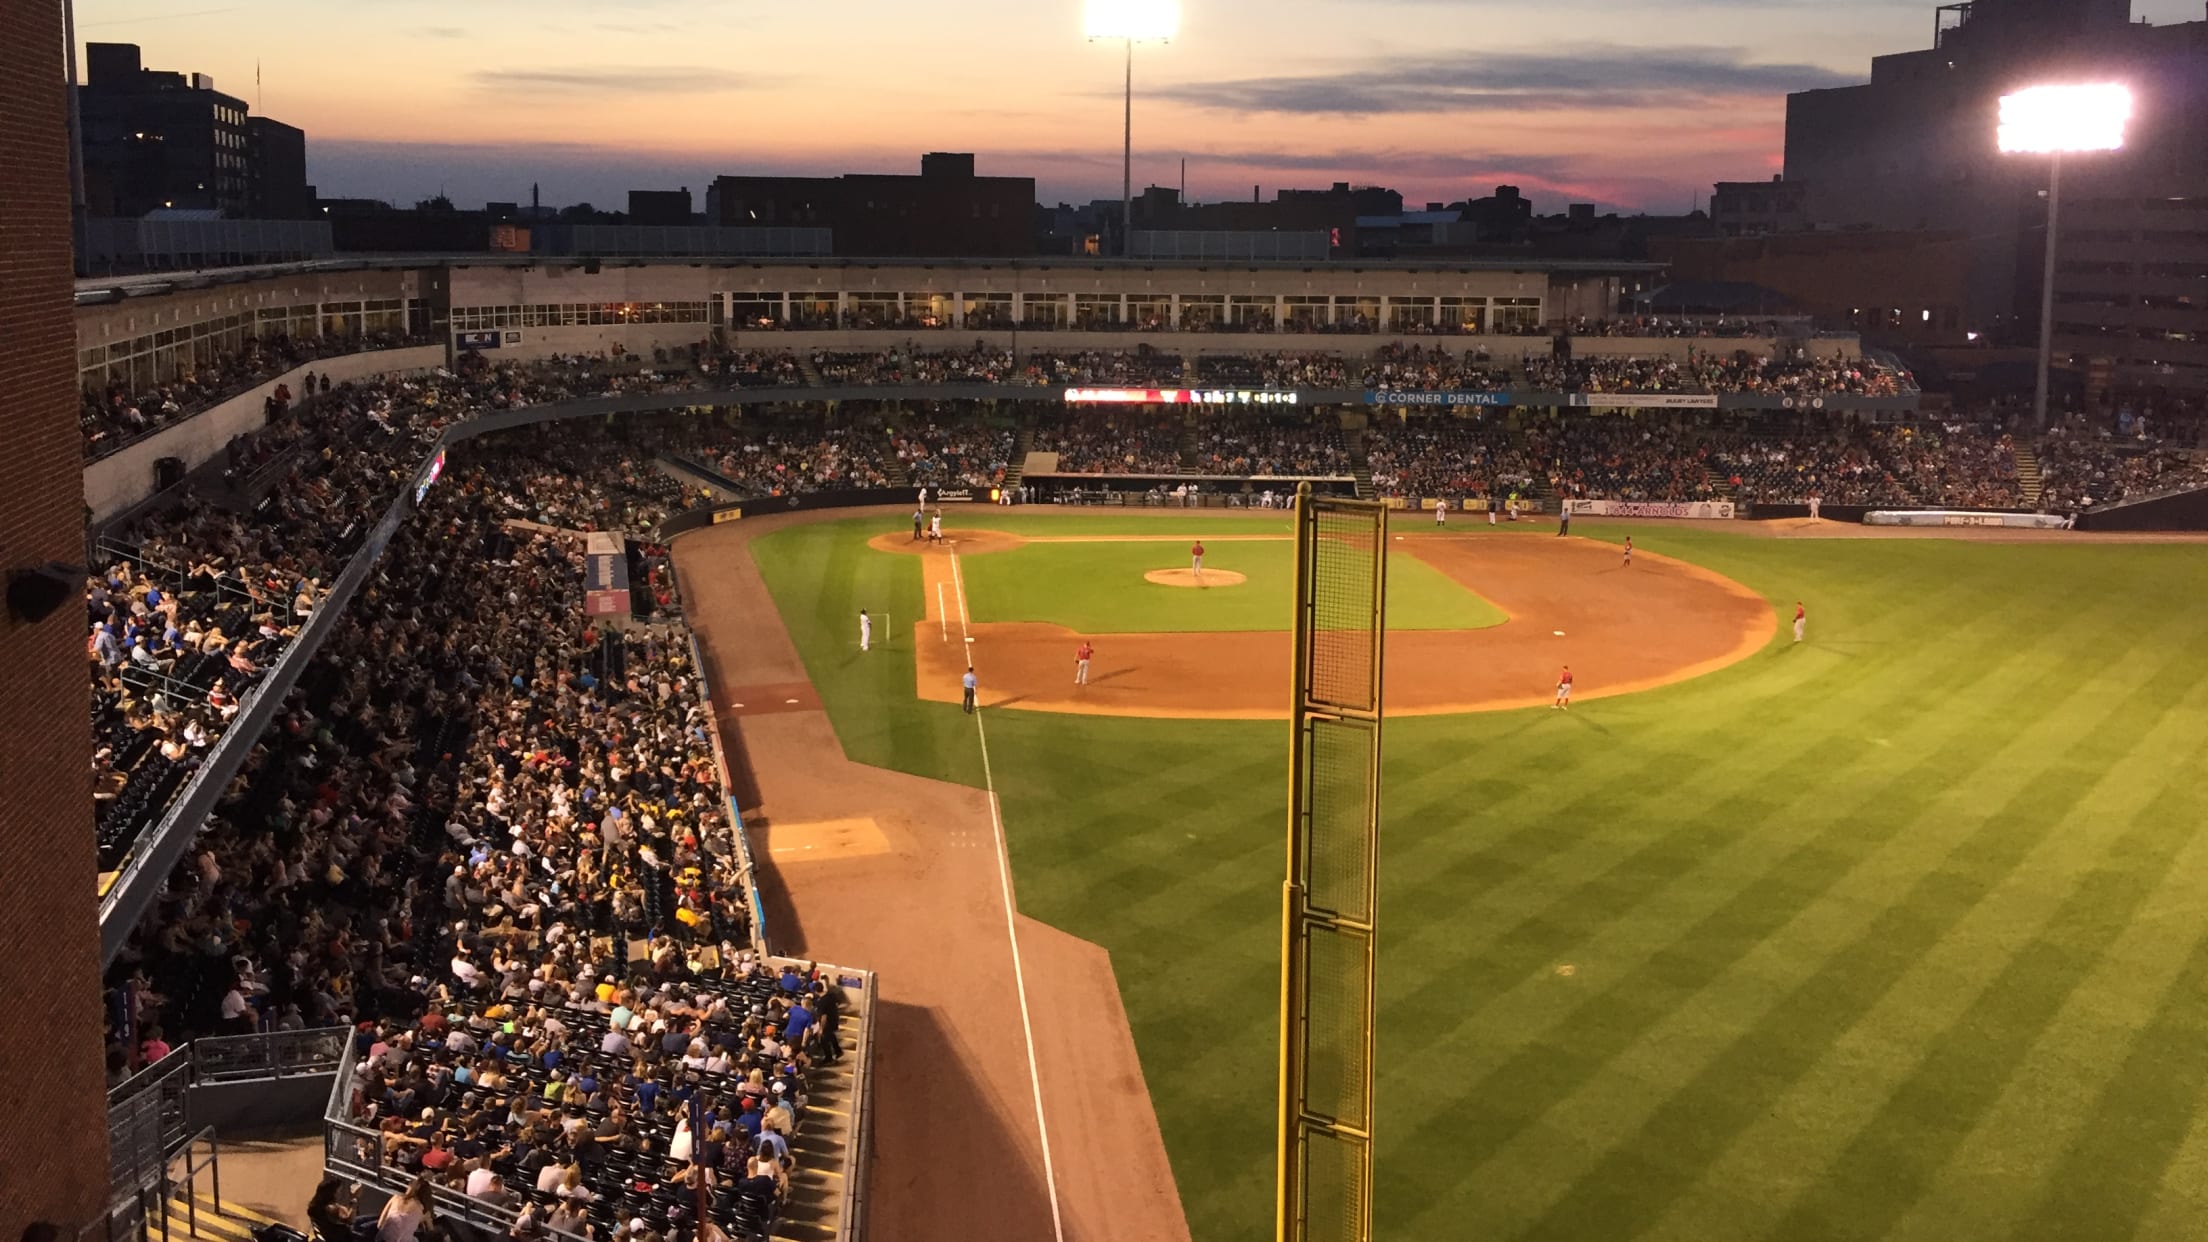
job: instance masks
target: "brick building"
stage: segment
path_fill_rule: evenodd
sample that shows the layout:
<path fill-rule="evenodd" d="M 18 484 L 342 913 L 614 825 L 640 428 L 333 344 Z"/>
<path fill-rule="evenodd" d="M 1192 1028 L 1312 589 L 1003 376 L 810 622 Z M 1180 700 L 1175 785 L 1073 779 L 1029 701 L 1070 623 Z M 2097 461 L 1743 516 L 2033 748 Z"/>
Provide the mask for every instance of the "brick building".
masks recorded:
<path fill-rule="evenodd" d="M 0 1117 L 0 1237 L 15 1238 L 34 1220 L 54 1221 L 66 1238 L 99 1220 L 108 1173 L 83 620 L 77 579 L 49 615 L 34 621 L 22 614 L 22 592 L 0 620 L 0 848 L 0 995 Z M 83 561 L 81 435 L 77 425 L 62 7 L 39 0 L 0 0 L 0 126 L 0 308 L 0 422 L 10 445 L 4 486 L 0 486 L 0 571 L 14 585 L 25 568 Z"/>
<path fill-rule="evenodd" d="M 977 176 L 972 154 L 932 153 L 924 157 L 921 175 L 848 174 L 838 177 L 717 177 L 707 191 L 707 220 L 725 227 L 789 227 L 830 229 L 836 255 L 870 257 L 1013 257 L 1035 253 L 1035 184 L 1033 178 Z"/>
<path fill-rule="evenodd" d="M 1972 254 L 1968 239 L 1959 232 L 1906 230 L 1898 231 L 1801 232 L 1747 237 L 1656 237 L 1649 240 L 1649 259 L 1670 265 L 1671 279 L 1684 282 L 1731 282 L 1757 285 L 1781 294 L 1825 325 L 1842 325 L 1884 339 L 1920 344 L 1961 344 L 1965 339 L 1964 307 Z"/>

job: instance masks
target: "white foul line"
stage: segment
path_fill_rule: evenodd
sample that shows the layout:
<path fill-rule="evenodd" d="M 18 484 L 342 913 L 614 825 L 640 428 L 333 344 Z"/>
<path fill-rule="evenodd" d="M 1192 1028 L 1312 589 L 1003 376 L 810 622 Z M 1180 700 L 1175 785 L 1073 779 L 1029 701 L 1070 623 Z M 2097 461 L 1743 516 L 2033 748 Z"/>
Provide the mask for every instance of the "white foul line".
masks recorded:
<path fill-rule="evenodd" d="M 1064 1232 L 1047 1129 L 1030 1013 L 1015 923 L 1007 847 L 999 800 L 995 791 L 986 742 L 986 733 L 977 693 L 975 715 L 999 866 L 1000 890 L 1003 897 L 1034 1101 L 1053 1225 L 1055 1242 L 1064 1242 Z M 968 637 L 968 610 L 957 553 L 952 551 L 951 561 L 961 620 L 962 637 Z M 973 665 L 971 644 L 967 648 L 967 665 Z"/>
<path fill-rule="evenodd" d="M 938 581 L 938 598 L 939 626 L 941 630 L 941 641 L 947 642 L 947 606 L 945 602 L 944 589 L 945 584 Z"/>

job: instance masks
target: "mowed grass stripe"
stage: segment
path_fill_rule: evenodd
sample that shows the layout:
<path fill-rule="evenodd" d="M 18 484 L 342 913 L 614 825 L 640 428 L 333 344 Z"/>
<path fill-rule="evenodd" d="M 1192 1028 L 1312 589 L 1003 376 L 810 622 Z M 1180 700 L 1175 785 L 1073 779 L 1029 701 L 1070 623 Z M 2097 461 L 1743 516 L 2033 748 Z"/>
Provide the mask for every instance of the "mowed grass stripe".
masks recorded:
<path fill-rule="evenodd" d="M 914 621 L 926 614 L 920 604 L 924 591 L 920 558 L 879 553 L 864 546 L 867 535 L 894 528 L 889 522 L 872 521 L 793 526 L 753 540 L 747 547 L 763 575 L 847 756 L 858 762 L 980 787 L 985 781 L 970 722 L 955 704 L 915 701 Z M 877 649 L 862 655 L 857 649 L 857 620 L 860 609 L 890 614 L 889 626 L 876 626 Z"/>
<path fill-rule="evenodd" d="M 1927 949 L 1861 1019 L 1839 1036 L 1821 1060 L 1769 1102 L 1768 1113 L 1740 1134 L 1648 1237 L 1684 1239 L 1705 1236 L 1711 1211 L 1731 1209 L 1744 1236 L 1773 1227 L 1789 1206 L 1786 1195 L 1767 1195 L 1750 1204 L 1729 1193 L 1746 1170 L 1778 1158 L 1791 1168 L 1831 1170 L 1853 1137 L 1872 1125 L 1885 1100 L 1924 1068 L 1911 1049 L 1933 1050 L 2015 959 L 2012 952 L 2055 915 L 2081 870 L 2079 854 L 2085 867 L 2099 862 L 2110 844 L 2105 836 L 2081 830 L 2096 801 L 2125 778 L 2110 771 L 2103 780 L 2076 781 L 2076 805 L 2004 881 L 1970 906 L 1951 931 Z M 2131 729 L 2096 727 L 2135 720 L 2136 700 L 2112 696 L 2095 708 L 2075 696 L 2015 738 L 2010 751 L 2031 752 L 2051 729 L 2084 730 L 2114 760 L 2138 739 Z M 1998 773 L 2015 758 L 2007 753 L 1980 767 L 1927 815 L 1881 866 L 1858 875 L 1863 902 L 1909 875 L 1908 840 L 1950 818 L 1964 819 L 1993 796 L 1987 773 Z M 1835 952 L 1829 944 L 1784 945 L 1777 936 L 1769 951 L 1790 956 Z M 2029 798 L 2013 802 L 1995 817 L 2021 818 L 2048 809 Z M 1845 936 L 1845 909 L 1830 913 L 1827 937 Z M 1829 1225 L 1819 1213 L 1814 1229 L 1849 1228 Z M 2050 780 L 2076 774 L 2057 770 L 2043 774 Z M 1814 1182 L 1828 1185 L 1829 1170 Z"/>
<path fill-rule="evenodd" d="M 2164 744 L 2201 736 L 2192 712 L 2163 710 L 2142 743 L 2115 760 L 2054 837 L 2059 851 L 2074 855 L 2037 870 L 2067 879 L 2069 892 L 2081 893 L 2102 869 L 2128 864 L 2129 856 L 2111 852 L 2105 825 L 2154 825 L 2175 836 L 2176 855 L 2154 875 L 2142 877 L 2154 890 L 2115 929 L 2114 939 L 2039 1032 L 1992 1105 L 1981 1112 L 1973 1130 L 1934 1174 L 1932 1188 L 1895 1227 L 1893 1237 L 1945 1238 L 1967 1227 L 2048 1237 L 2033 1227 L 2045 1220 L 2136 1219 L 2151 1205 L 2159 1173 L 2089 1140 L 2094 1134 L 2136 1143 L 2140 1117 L 2160 1114 L 2173 1156 L 2190 1112 L 2159 1107 L 2165 1096 L 2136 1077 L 2143 1068 L 2137 1054 L 2109 1055 L 2137 1044 L 2168 1054 L 2167 1043 L 2149 1038 L 2143 1015 L 2173 1016 L 2172 991 L 2199 957 L 2208 928 L 2197 898 L 2199 874 L 2208 869 L 2208 838 L 2187 828 L 2202 812 L 2197 790 L 2161 782 L 2157 761 L 2146 757 Z M 2050 1200 L 2091 1200 L 2068 1211 L 2015 1195 L 1989 1171 L 2028 1172 L 2045 1182 Z M 2159 1060 L 2157 1074 L 2179 1075 L 2199 1059 Z M 2125 1213 L 2107 1200 L 2118 1182 L 2134 1193 Z M 2015 960 L 2026 963 L 2046 951 L 2037 941 L 2019 946 Z M 2116 1161 L 2106 1166 L 2076 1159 L 2082 1149 Z M 2015 942 L 2017 928 L 1990 929 L 1988 937 Z M 2185 691 L 2198 701 L 2208 690 L 2196 682 Z M 1926 966 L 1935 971 L 1942 965 L 1938 954 Z"/>
<path fill-rule="evenodd" d="M 1467 1164 L 1502 1156 L 1509 1143 L 1664 1021 L 1675 1007 L 1729 970 L 1856 867 L 1871 849 L 1895 838 L 1950 789 L 1944 775 L 1983 762 L 2000 749 L 2002 742 L 1963 716 L 1926 716 L 1946 739 L 1940 749 L 1924 750 L 1925 738 L 1900 751 L 1906 763 L 1879 785 L 1848 782 L 1849 803 L 1833 803 L 1811 836 L 1731 888 L 1708 886 L 1697 895 L 1716 906 L 1685 929 L 1639 928 L 1661 947 L 1580 1003 L 1538 1016 L 1503 1011 L 1493 1014 L 1469 1042 L 1481 1048 L 1530 1027 L 1543 1033 L 1460 1094 L 1481 1101 L 1479 1133 L 1456 1144 Z M 1564 1174 L 1583 1157 L 1565 1157 L 1558 1148 L 1588 1151 L 1584 1135 L 1543 1128 L 1549 1139 L 1501 1166 L 1491 1179 L 1483 1169 L 1455 1179 L 1454 1189 L 1431 1188 L 1440 1196 L 1416 1224 L 1427 1224 L 1455 1209 L 1503 1213 L 1487 1225 L 1501 1232 L 1525 1223 L 1510 1207 L 1540 1211 L 1558 1195 L 1579 1189 Z M 1927 693 L 1998 692 L 2009 682 L 2025 686 L 2034 680 L 2028 648 L 2007 659 L 1940 663 L 1921 677 L 1886 683 L 1870 714 L 1908 711 L 1907 703 Z M 1731 1001 L 1745 1015 L 1755 1012 L 1754 994 L 1778 992 L 1769 980 L 1743 980 Z M 1441 1116 L 1409 1137 L 1411 1145 L 1440 1141 Z M 1668 1055 L 1663 1073 L 1683 1073 L 1678 1057 L 1693 1056 L 1696 1040 Z M 1610 1106 L 1606 1127 L 1621 1123 L 1615 1091 L 1600 1098 Z M 1700 1034 L 1703 1051 L 1727 1029 L 1722 1023 Z M 1785 834 L 1784 821 L 1758 820 L 1767 831 Z M 1884 821 L 1861 826 L 1858 816 L 1874 811 Z M 1543 1177 L 1527 1179 L 1527 1165 L 1541 1166 Z"/>
<path fill-rule="evenodd" d="M 2120 1152 L 2133 1163 L 2115 1174 L 2121 1181 L 2106 1197 L 2110 1219 L 2120 1227 L 2137 1219 L 2133 1237 L 2178 1238 L 2197 1233 L 2208 1214 L 2208 1064 L 2198 1053 L 2208 1041 L 2208 1023 L 2199 998 L 2208 992 L 2208 935 L 2195 945 L 2180 976 L 2132 1047 L 2118 1079 L 2103 1096 L 2103 1107 L 2114 1111 L 2096 1114 L 2093 1127 L 2074 1146 L 2065 1163 L 2084 1171 L 2097 1168 L 2109 1152 Z M 2160 1163 L 2159 1186 L 2146 1185 Z"/>
<path fill-rule="evenodd" d="M 1486 942 L 1490 958 L 1496 949 L 1515 949 L 1501 970 L 1464 979 L 1431 980 L 1410 1000 L 1440 1003 L 1440 989 L 1456 987 L 1476 999 L 1468 1010 L 1461 999 L 1452 1007 L 1462 1015 L 1457 1031 L 1464 1032 L 1501 990 L 1528 981 L 1538 985 L 1556 961 L 1607 961 L 1588 941 L 1621 924 L 1653 951 L 1639 906 L 1664 895 L 1694 872 L 1756 874 L 1798 847 L 1775 823 L 1807 828 L 1840 818 L 1854 809 L 1819 790 L 1795 788 L 1789 798 L 1771 790 L 1770 766 L 1813 760 L 1826 769 L 1866 779 L 1878 765 L 1923 771 L 1928 761 L 1866 740 L 1866 731 L 1900 707 L 1894 697 L 1863 698 L 1847 713 L 1819 712 L 1820 733 L 1802 735 L 1797 752 L 1778 755 L 1734 748 L 1715 764 L 1696 765 L 1681 754 L 1662 754 L 1604 786 L 1571 785 L 1582 793 L 1553 807 L 1561 823 L 1536 824 L 1505 839 L 1525 850 L 1534 864 L 1489 887 L 1462 887 L 1449 868 L 1426 867 L 1405 895 L 1412 898 L 1454 890 L 1482 925 L 1517 919 Z M 1651 836 L 1615 807 L 1630 800 L 1664 803 L 1694 827 L 1678 833 Z M 1993 662 L 1938 669 L 1942 692 L 1967 692 L 2005 667 Z M 1461 919 L 1414 924 L 1408 948 L 1420 958 L 1450 931 L 1462 936 Z M 1674 913 L 1681 927 L 1706 911 L 1684 905 Z M 1618 945 L 1625 958 L 1613 964 L 1626 969 L 1642 954 Z M 1968 721 L 1955 719 L 1952 731 L 1966 731 Z"/>
<path fill-rule="evenodd" d="M 1253 1080 L 1272 1072 L 1272 1042 L 1209 1038 L 1225 1017 L 1278 1008 L 1277 888 L 1252 888 L 1249 876 L 1280 872 L 1286 785 L 1262 745 L 1239 749 L 1216 744 L 1221 735 L 1254 734 L 1250 741 L 1284 736 L 1286 725 L 1239 724 L 1223 731 L 1213 722 L 1154 722 L 1143 746 L 1127 746 L 1128 721 L 1089 719 L 1071 731 L 1039 725 L 1031 713 L 994 716 L 990 741 L 997 768 L 1041 773 L 1035 794 L 1006 804 L 1006 823 L 1015 859 L 1062 850 L 1045 887 L 1020 881 L 1022 910 L 1075 910 L 1054 924 L 1099 943 L 1179 937 L 1192 927 L 1205 929 L 1201 951 L 1155 956 L 1114 951 L 1114 966 L 1147 1079 L 1157 1097 L 1170 1090 L 1174 1106 L 1158 1112 L 1169 1151 L 1212 1151 L 1252 1168 L 1269 1165 L 1270 1130 L 1251 1127 L 1240 1104 Z M 1274 790 L 1270 804 L 1236 815 L 1203 814 L 1225 788 Z M 1086 790 L 1078 814 L 1064 814 L 1059 796 Z"/>
<path fill-rule="evenodd" d="M 1823 966 L 1763 1010 L 1758 1021 L 1686 1079 L 1695 1058 L 1695 1036 L 1649 1050 L 1624 1073 L 1637 1084 L 1653 1074 L 1678 1075 L 1678 1085 L 1634 1134 L 1561 1192 L 1556 1204 L 1523 1234 L 1530 1238 L 1565 1238 L 1586 1230 L 1591 1220 L 1650 1220 L 1688 1192 L 1703 1172 L 1794 1083 L 1815 1069 L 1849 1031 L 1920 967 L 1926 955 L 1968 920 L 2053 832 L 2057 820 L 2044 812 L 2083 800 L 2087 787 L 2058 772 L 2041 772 L 1964 836 L 1940 832 L 1941 821 L 1956 813 L 1956 798 L 1932 798 L 1892 817 L 1900 853 L 1931 845 L 1939 861 L 1921 874 L 1902 899 L 1882 908 L 1862 902 L 1832 902 L 1805 916 L 1845 938 L 1823 944 Z M 1821 1202 L 1797 1210 L 1776 1228 L 1777 1237 L 1857 1237 L 1867 1212 L 1861 1205 Z M 1735 1023 L 1758 1008 L 1735 987 L 1729 997 L 1713 989 L 1720 1012 L 1702 1015 L 1705 1021 Z M 1814 1158 L 1793 1152 L 1786 1165 L 1807 1172 L 1821 1167 Z M 1725 1221 L 1727 1232 L 1759 1233 L 1754 1221 Z M 1825 1116 L 1816 1135 L 1829 1136 L 1836 1120 Z M 1832 1184 L 1822 1173 L 1812 1183 L 1819 1190 Z M 1697 1220 L 1705 1232 L 1713 1224 L 1705 1212 Z M 1763 948 L 1776 956 L 1782 936 Z M 1769 986 L 1768 974 L 1753 983 Z M 1690 1018 L 1689 1029 L 1706 1029 Z"/>
<path fill-rule="evenodd" d="M 1561 985 L 1537 1014 L 1514 1008 L 1494 1010 L 1454 1048 L 1436 1054 L 1479 1059 L 1477 1049 L 1503 1038 L 1517 1051 L 1456 1094 L 1479 1102 L 1477 1133 L 1451 1143 L 1465 1163 L 1410 1225 L 1419 1229 L 1470 1211 L 1494 1237 L 1537 1236 L 1535 1222 L 1559 1202 L 1601 1179 L 1597 1194 L 1618 1194 L 1622 1182 L 1671 1184 L 1662 1164 L 1638 1165 L 1650 1144 L 1636 1143 L 1624 1154 L 1614 1146 L 1632 1125 L 1676 1096 L 1696 1066 L 1786 999 L 1785 970 L 1812 970 L 1816 961 L 1776 961 L 1760 970 L 1738 970 L 1775 935 L 1858 866 L 1863 852 L 1894 840 L 1914 816 L 1900 815 L 1869 829 L 1852 815 L 1836 814 L 1815 834 L 1732 886 L 1704 888 L 1682 913 L 1699 916 L 1680 929 L 1645 928 L 1654 946 L 1611 970 L 1588 967 L 1592 988 Z M 1922 777 L 1988 744 L 1967 732 L 1894 778 L 1894 789 L 1914 781 L 1927 803 L 1937 793 Z M 1439 1114 L 1406 1139 L 1410 1144 L 1441 1141 L 1450 1121 Z M 1731 987 L 1713 1000 L 1714 1020 L 1689 1001 L 1728 975 Z M 1587 1100 L 1582 1113 L 1557 1114 L 1575 1099 Z M 1639 1060 L 1630 1055 L 1646 1041 L 1652 1050 Z M 1621 941 L 1643 928 L 1621 928 Z"/>

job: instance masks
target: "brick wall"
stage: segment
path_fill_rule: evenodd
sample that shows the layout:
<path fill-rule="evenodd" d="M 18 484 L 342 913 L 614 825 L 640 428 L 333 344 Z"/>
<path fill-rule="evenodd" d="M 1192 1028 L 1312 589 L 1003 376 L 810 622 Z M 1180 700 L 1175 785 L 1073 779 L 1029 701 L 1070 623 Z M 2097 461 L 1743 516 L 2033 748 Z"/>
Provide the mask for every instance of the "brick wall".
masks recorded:
<path fill-rule="evenodd" d="M 98 1218 L 106 1183 L 105 1109 L 89 770 L 90 748 L 81 607 L 72 600 L 40 624 L 27 624 L 0 611 L 0 865 L 0 1140 L 0 1238 L 14 1239 L 31 1220 L 51 1219 L 73 1230 Z M 52 0 L 0 1 L 0 169 L 0 346 L 0 573 L 27 565 L 82 561 L 80 434 L 76 428 L 63 43 L 60 6 Z"/>

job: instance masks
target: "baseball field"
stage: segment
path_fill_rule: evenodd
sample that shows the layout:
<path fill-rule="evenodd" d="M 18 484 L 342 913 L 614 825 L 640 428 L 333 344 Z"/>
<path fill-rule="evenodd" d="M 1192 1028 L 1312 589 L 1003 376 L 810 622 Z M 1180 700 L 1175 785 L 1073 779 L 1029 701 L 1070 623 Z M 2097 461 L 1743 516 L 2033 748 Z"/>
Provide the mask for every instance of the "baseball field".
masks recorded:
<path fill-rule="evenodd" d="M 1393 548 L 1381 897 L 1377 1218 L 1381 1237 L 1519 1239 L 2208 1238 L 2208 791 L 2208 545 L 1820 537 L 1838 530 L 1663 525 L 1433 529 L 1412 519 Z M 897 515 L 789 523 L 727 544 L 684 544 L 686 581 L 749 557 L 844 753 L 854 764 L 995 791 L 1018 916 L 1105 950 L 1188 1229 L 1199 1242 L 1269 1237 L 1285 774 L 1288 532 L 1285 517 L 975 511 L 947 515 L 948 546 L 915 547 Z M 1052 1176 L 1063 1182 L 1116 1149 L 1096 1117 L 1048 1114 Z M 1237 585 L 1163 585 L 1150 572 L 1186 570 L 1193 539 Z M 1005 1126 L 1037 1128 L 1024 1094 L 984 1091 Z M 740 661 L 726 623 L 700 618 L 716 665 Z M 978 717 L 961 712 L 957 679 L 970 656 L 983 689 Z M 1545 708 L 1562 664 L 1579 683 L 1569 713 Z M 1072 686 L 1074 645 L 1096 647 L 1089 687 Z M 888 618 L 859 652 L 858 611 Z M 832 937 L 796 895 L 809 942 Z M 1796 600 L 1808 607 L 1807 642 L 1788 633 Z"/>

